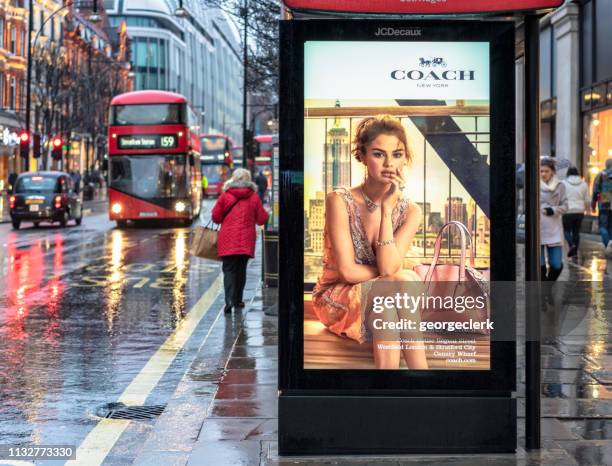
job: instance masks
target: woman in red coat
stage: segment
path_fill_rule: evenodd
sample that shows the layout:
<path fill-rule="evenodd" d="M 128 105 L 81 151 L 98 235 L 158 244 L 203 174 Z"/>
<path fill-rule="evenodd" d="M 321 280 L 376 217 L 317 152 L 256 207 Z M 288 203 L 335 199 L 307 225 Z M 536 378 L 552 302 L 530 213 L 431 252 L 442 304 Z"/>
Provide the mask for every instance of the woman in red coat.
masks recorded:
<path fill-rule="evenodd" d="M 231 178 L 224 184 L 223 191 L 212 210 L 212 220 L 221 226 L 218 237 L 218 255 L 222 258 L 223 264 L 222 268 L 224 276 L 225 304 L 224 312 L 229 313 L 235 307 L 244 307 L 243 296 L 244 287 L 246 282 L 246 272 L 248 259 L 254 257 L 256 237 L 256 230 L 255 225 L 264 225 L 268 219 L 268 212 L 264 209 L 260 199 L 257 194 L 257 187 L 251 180 L 251 175 L 248 170 L 240 168 L 235 170 Z"/>

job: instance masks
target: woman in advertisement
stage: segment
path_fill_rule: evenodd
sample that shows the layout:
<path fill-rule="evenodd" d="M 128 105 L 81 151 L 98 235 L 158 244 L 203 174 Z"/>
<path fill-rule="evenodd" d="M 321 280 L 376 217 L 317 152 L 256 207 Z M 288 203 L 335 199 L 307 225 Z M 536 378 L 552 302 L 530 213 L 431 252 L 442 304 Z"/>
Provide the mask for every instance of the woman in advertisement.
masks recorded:
<path fill-rule="evenodd" d="M 403 270 L 403 260 L 422 219 L 421 208 L 403 196 L 405 181 L 403 170 L 412 159 L 404 128 L 398 120 L 388 115 L 380 115 L 363 119 L 357 129 L 353 144 L 353 153 L 357 161 L 365 166 L 365 180 L 357 186 L 338 188 L 326 197 L 325 215 L 324 266 L 313 292 L 313 309 L 318 318 L 330 331 L 363 343 L 371 340 L 373 346 L 374 362 L 377 369 L 399 369 L 402 354 L 408 369 L 428 369 L 423 346 L 418 344 L 421 335 L 414 331 L 389 331 L 389 325 L 404 319 L 418 320 L 419 312 L 409 314 L 398 307 L 387 308 L 381 313 L 372 313 L 372 288 L 377 281 L 404 283 L 419 281 L 419 277 L 411 270 Z M 405 345 L 399 343 L 416 340 L 417 344 Z M 387 325 L 382 329 L 374 321 L 383 322 Z"/>

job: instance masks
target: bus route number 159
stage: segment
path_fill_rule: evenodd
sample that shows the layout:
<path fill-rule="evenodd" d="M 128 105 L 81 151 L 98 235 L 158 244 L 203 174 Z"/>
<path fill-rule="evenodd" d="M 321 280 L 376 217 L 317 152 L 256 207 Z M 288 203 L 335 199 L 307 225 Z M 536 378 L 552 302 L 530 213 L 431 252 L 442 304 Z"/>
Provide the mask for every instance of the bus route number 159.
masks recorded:
<path fill-rule="evenodd" d="M 176 146 L 176 137 L 171 135 L 167 136 L 162 136 L 161 139 L 161 147 L 166 148 L 172 148 Z"/>

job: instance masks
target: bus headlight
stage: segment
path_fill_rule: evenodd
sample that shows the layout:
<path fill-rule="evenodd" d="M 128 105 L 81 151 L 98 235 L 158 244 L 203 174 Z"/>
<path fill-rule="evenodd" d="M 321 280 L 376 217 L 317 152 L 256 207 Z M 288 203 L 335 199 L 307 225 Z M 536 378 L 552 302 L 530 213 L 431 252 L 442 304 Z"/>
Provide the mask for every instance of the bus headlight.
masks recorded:
<path fill-rule="evenodd" d="M 187 207 L 186 203 L 182 201 L 178 201 L 175 205 L 175 211 L 181 213 L 186 211 Z"/>
<path fill-rule="evenodd" d="M 111 208 L 111 211 L 115 214 L 120 214 L 122 210 L 122 205 L 119 203 L 114 203 Z"/>

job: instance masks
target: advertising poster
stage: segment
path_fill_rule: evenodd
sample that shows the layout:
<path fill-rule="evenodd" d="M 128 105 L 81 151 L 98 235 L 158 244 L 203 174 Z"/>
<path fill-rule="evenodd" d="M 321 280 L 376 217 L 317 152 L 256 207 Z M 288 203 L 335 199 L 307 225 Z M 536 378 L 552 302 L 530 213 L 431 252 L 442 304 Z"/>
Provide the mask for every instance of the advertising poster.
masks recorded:
<path fill-rule="evenodd" d="M 490 335 L 495 324 L 491 318 L 489 294 L 491 207 L 489 196 L 490 138 L 490 54 L 488 42 L 388 41 L 306 41 L 304 48 L 304 369 L 491 370 Z"/>

